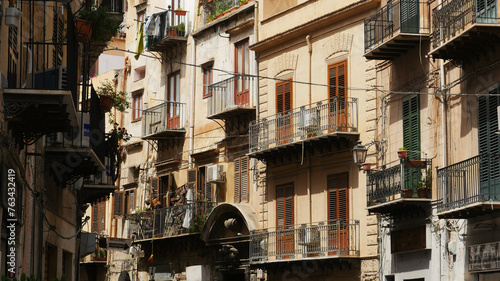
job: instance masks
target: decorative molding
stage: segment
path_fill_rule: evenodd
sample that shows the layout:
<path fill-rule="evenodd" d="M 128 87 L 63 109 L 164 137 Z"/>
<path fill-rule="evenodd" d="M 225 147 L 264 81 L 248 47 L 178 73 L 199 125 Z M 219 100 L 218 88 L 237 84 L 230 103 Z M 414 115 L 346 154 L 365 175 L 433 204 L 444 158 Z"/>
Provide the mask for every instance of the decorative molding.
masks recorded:
<path fill-rule="evenodd" d="M 353 38 L 353 34 L 349 33 L 338 33 L 331 37 L 324 43 L 323 48 L 325 53 L 325 57 L 328 59 L 336 54 L 341 52 L 345 52 L 350 53 L 350 52 L 352 45 Z"/>
<path fill-rule="evenodd" d="M 280 74 L 286 71 L 295 71 L 297 64 L 298 59 L 298 55 L 296 55 L 288 53 L 285 53 L 274 59 L 273 64 L 272 63 L 273 69 L 274 77 L 278 76 Z"/>

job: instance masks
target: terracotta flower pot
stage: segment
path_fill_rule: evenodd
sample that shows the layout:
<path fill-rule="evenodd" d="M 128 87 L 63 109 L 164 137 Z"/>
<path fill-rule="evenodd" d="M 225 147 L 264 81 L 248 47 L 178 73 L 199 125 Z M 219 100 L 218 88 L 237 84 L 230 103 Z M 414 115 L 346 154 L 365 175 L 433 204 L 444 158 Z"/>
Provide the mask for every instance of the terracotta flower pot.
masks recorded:
<path fill-rule="evenodd" d="M 404 189 L 406 190 L 402 190 L 402 197 L 405 198 L 412 198 L 413 196 L 413 190 L 409 189 Z"/>
<path fill-rule="evenodd" d="M 400 150 L 396 153 L 398 153 L 398 156 L 400 159 L 407 158 L 407 150 Z"/>
<path fill-rule="evenodd" d="M 368 171 L 371 170 L 371 165 L 373 164 L 369 163 L 364 163 L 362 164 L 362 168 L 364 171 Z"/>
<path fill-rule="evenodd" d="M 76 30 L 75 32 L 77 41 L 83 43 L 89 43 L 90 41 L 91 36 L 92 32 L 92 25 L 90 21 L 81 19 L 76 19 Z"/>
<path fill-rule="evenodd" d="M 174 14 L 180 16 L 185 16 L 187 12 L 188 11 L 182 10 L 174 10 Z"/>
<path fill-rule="evenodd" d="M 105 112 L 109 112 L 111 109 L 113 105 L 113 101 L 112 97 L 108 96 L 105 96 L 103 95 L 99 97 L 100 102 L 100 106 L 101 110 Z"/>

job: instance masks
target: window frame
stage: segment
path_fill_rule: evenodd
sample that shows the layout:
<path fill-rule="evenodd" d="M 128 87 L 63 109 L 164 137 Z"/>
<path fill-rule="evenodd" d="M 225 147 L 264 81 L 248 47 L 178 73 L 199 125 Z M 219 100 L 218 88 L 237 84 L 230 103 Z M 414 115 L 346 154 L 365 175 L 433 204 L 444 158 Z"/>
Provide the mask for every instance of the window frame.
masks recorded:
<path fill-rule="evenodd" d="M 213 84 L 213 63 L 209 63 L 211 64 L 208 64 L 202 68 L 203 72 L 203 99 L 207 98 L 212 96 L 212 91 L 207 87 Z M 207 78 L 208 76 L 208 80 Z"/>
<path fill-rule="evenodd" d="M 132 122 L 136 122 L 142 120 L 143 114 L 143 90 L 139 90 L 141 91 L 137 91 L 132 94 Z M 139 107 L 136 106 L 139 105 Z"/>

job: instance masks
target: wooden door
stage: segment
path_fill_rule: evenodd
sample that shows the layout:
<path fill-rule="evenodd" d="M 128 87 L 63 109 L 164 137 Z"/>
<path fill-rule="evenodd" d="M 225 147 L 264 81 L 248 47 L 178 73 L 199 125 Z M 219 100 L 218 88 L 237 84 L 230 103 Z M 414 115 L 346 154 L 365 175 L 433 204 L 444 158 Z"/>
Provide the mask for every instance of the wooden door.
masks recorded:
<path fill-rule="evenodd" d="M 342 174 L 329 175 L 327 179 L 328 193 L 328 220 L 329 226 L 328 231 L 329 255 L 341 255 L 348 254 L 349 244 L 349 214 L 348 210 L 349 206 L 348 197 L 348 176 L 347 172 Z"/>
<path fill-rule="evenodd" d="M 293 138 L 293 122 L 292 115 L 290 111 L 292 108 L 292 79 L 285 81 L 281 82 L 276 85 L 276 95 L 277 93 L 276 105 L 277 107 L 276 112 L 278 115 L 276 119 L 276 137 L 277 141 L 282 143 L 287 143 L 289 139 Z"/>
<path fill-rule="evenodd" d="M 329 132 L 338 131 L 347 131 L 348 125 L 348 115 L 347 92 L 347 60 L 330 65 L 328 69 L 329 81 L 329 124 Z"/>
<path fill-rule="evenodd" d="M 168 102 L 167 107 L 167 129 L 180 129 L 180 121 L 181 107 L 179 102 L 180 100 L 180 72 L 177 72 L 169 76 L 169 83 L 167 99 Z"/>
<path fill-rule="evenodd" d="M 290 258 L 291 255 L 294 255 L 295 243 L 294 226 L 293 228 L 294 220 L 294 187 L 293 183 L 289 183 L 276 186 L 276 208 L 277 224 L 276 249 L 277 255 L 284 259 Z"/>
<path fill-rule="evenodd" d="M 242 74 L 249 74 L 249 43 L 247 39 L 235 45 L 235 73 Z M 242 75 L 243 76 L 235 76 L 235 84 L 234 99 L 235 105 L 244 106 L 249 106 L 249 80 L 246 76 Z"/>

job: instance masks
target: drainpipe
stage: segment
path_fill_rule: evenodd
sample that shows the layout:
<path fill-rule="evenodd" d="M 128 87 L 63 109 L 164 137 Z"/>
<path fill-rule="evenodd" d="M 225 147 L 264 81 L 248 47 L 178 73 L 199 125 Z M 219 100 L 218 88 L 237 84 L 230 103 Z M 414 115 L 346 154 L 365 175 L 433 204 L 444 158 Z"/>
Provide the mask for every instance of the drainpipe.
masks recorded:
<path fill-rule="evenodd" d="M 308 94 L 308 98 L 309 108 L 313 107 L 312 106 L 312 88 L 311 84 L 312 80 L 312 51 L 311 36 L 307 35 L 305 39 L 308 47 L 309 57 L 309 75 Z M 308 180 L 307 185 L 307 190 L 309 201 L 309 223 L 312 224 L 312 195 L 311 188 L 312 184 L 311 171 L 311 164 L 312 160 L 310 158 L 309 161 L 309 166 L 307 170 L 307 176 Z"/>
<path fill-rule="evenodd" d="M 259 98 L 259 78 L 256 78 L 254 82 L 254 99 L 256 110 L 256 118 L 258 121 L 260 117 Z M 255 42 L 259 42 L 258 33 L 258 26 L 257 28 L 258 22 L 258 1 L 255 1 L 254 8 L 255 6 L 254 15 L 254 30 Z M 255 70 L 257 74 L 258 76 L 259 74 L 259 63 L 257 57 L 257 55 L 254 51 L 255 61 Z"/>
<path fill-rule="evenodd" d="M 194 144 L 194 126 L 195 118 L 194 114 L 195 102 L 196 78 L 196 68 L 192 66 L 191 70 L 192 74 L 191 83 L 191 96 L 190 117 L 190 137 L 189 152 L 190 150 L 189 159 L 189 168 L 193 168 L 192 165 L 193 165 L 191 156 L 193 152 Z M 192 55 L 192 64 L 196 65 L 196 42 L 197 41 L 193 40 Z"/>
<path fill-rule="evenodd" d="M 309 82 L 308 89 L 309 99 L 308 101 L 311 108 L 312 96 L 312 88 L 311 84 L 312 76 L 312 45 L 310 39 L 311 39 L 310 35 L 307 35 L 306 38 L 306 42 L 308 47 L 309 57 Z"/>

